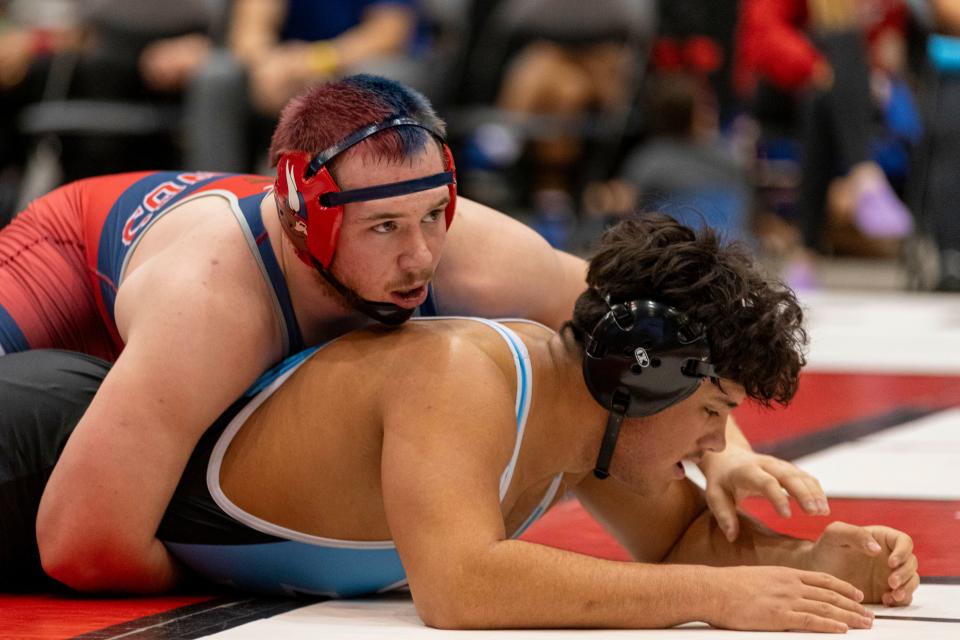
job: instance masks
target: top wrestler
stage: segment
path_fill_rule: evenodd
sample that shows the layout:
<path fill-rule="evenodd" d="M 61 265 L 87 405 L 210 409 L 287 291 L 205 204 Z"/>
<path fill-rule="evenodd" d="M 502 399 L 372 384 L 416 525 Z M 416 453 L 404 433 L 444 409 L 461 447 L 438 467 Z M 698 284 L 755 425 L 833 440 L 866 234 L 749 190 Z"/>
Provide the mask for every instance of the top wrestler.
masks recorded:
<path fill-rule="evenodd" d="M 38 200 L 0 232 L 0 341 L 5 351 L 47 347 L 72 349 L 117 360 L 53 473 L 37 519 L 45 563 L 51 575 L 76 589 L 164 590 L 177 582 L 177 565 L 153 535 L 190 453 L 205 428 L 266 370 L 291 353 L 375 320 L 400 323 L 421 303 L 449 314 L 528 317 L 558 329 L 584 285 L 584 261 L 552 249 L 530 230 L 503 215 L 462 199 L 456 204 L 452 159 L 442 139 L 443 125 L 423 97 L 395 83 L 370 76 L 356 76 L 313 89 L 286 106 L 274 136 L 270 157 L 279 166 L 274 191 L 263 177 L 191 173 L 124 174 L 72 183 Z M 736 535 L 734 493 L 762 493 L 786 511 L 786 489 L 809 513 L 825 513 L 827 503 L 816 481 L 786 462 L 754 454 L 731 421 L 729 439 L 738 446 L 703 459 L 710 505 L 732 537 Z"/>
<path fill-rule="evenodd" d="M 870 627 L 872 619 L 861 603 L 908 604 L 919 581 L 911 537 L 888 527 L 831 523 L 815 543 L 778 536 L 743 516 L 742 533 L 732 545 L 721 535 L 679 463 L 724 449 L 725 417 L 748 396 L 765 403 L 788 401 L 796 390 L 805 339 L 799 307 L 790 290 L 763 281 L 736 247 L 722 247 L 710 230 L 698 234 L 662 215 L 623 222 L 605 235 L 589 269 L 589 289 L 578 298 L 570 326 L 558 334 L 536 323 L 459 318 L 419 319 L 393 331 L 359 330 L 301 355 L 263 388 L 235 403 L 199 441 L 157 533 L 175 556 L 209 578 L 256 591 L 350 596 L 387 590 L 408 581 L 418 613 L 428 625 L 457 628 L 578 627 L 664 627 L 695 620 L 735 629 L 833 631 Z M 0 459 L 0 476 L 13 464 L 35 469 L 61 447 L 110 365 L 79 354 L 38 351 L 48 362 L 24 367 L 19 376 L 0 359 L 0 386 L 16 385 L 25 391 L 11 410 L 22 417 L 0 443 L 33 441 L 16 461 Z M 513 539 L 565 491 L 570 489 L 630 551 L 636 563 L 611 562 Z M 80 377 L 87 390 L 51 399 L 62 428 L 37 429 L 33 398 L 46 393 L 50 382 Z M 32 536 L 20 536 L 24 546 L 36 546 Z"/>

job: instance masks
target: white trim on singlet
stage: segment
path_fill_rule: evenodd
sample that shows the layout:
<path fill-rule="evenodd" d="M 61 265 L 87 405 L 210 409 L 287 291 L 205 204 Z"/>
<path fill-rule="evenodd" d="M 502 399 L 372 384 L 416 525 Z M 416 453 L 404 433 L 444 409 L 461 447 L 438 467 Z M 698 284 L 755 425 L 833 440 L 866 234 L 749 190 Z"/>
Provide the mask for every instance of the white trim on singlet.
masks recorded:
<path fill-rule="evenodd" d="M 211 453 L 206 475 L 207 487 L 215 503 L 227 514 L 239 522 L 255 530 L 285 539 L 316 545 L 337 548 L 362 549 L 396 549 L 393 540 L 371 541 L 356 541 L 328 538 L 304 533 L 275 524 L 249 513 L 230 500 L 222 490 L 219 480 L 223 459 L 233 439 L 251 415 L 305 362 L 311 358 L 307 358 L 276 378 L 259 392 L 234 416 L 218 439 Z M 419 322 L 435 320 L 474 320 L 493 328 L 511 347 L 518 378 L 516 409 L 517 423 L 517 432 L 514 451 L 510 461 L 501 475 L 500 498 L 502 502 L 512 479 L 522 442 L 532 396 L 532 369 L 528 350 L 517 334 L 508 328 L 487 319 L 449 316 L 445 317 L 413 318 L 410 322 Z M 553 501 L 562 478 L 562 473 L 555 477 L 539 506 L 530 515 L 518 533 Z M 336 338 L 324 344 L 317 351 L 341 338 Z"/>
<path fill-rule="evenodd" d="M 222 189 L 211 189 L 190 195 L 154 216 L 138 234 L 131 244 L 124 258 L 119 271 L 117 286 L 123 281 L 128 264 L 138 245 L 152 226 L 170 212 L 183 205 L 200 198 L 213 195 L 221 197 L 226 200 L 233 215 L 237 221 L 252 254 L 270 293 L 274 308 L 275 315 L 280 322 L 283 345 L 283 353 L 287 353 L 290 349 L 288 328 L 283 309 L 258 249 L 258 245 L 240 206 L 239 200 L 235 193 Z M 264 199 L 273 193 L 272 188 L 264 193 Z"/>

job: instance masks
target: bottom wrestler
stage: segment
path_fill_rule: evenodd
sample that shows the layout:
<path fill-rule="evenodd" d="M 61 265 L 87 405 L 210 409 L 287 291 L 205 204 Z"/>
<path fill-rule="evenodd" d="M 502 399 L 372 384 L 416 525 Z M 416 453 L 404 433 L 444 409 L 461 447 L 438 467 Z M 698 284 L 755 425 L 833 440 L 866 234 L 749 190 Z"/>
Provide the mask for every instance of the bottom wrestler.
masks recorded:
<path fill-rule="evenodd" d="M 791 292 L 763 281 L 738 249 L 720 246 L 711 231 L 696 233 L 668 218 L 654 216 L 622 223 L 606 234 L 590 266 L 588 290 L 579 298 L 572 321 L 559 335 L 534 322 L 455 319 L 418 320 L 400 328 L 359 330 L 288 361 L 235 405 L 209 430 L 195 451 L 158 533 L 179 560 L 206 578 L 254 591 L 355 596 L 409 585 L 418 613 L 427 625 L 448 628 L 595 627 L 665 627 L 696 620 L 733 629 L 838 631 L 871 626 L 872 616 L 860 603 L 908 604 L 919 581 L 910 536 L 886 527 L 832 523 L 815 543 L 780 536 L 741 515 L 742 535 L 730 544 L 710 517 L 700 491 L 684 477 L 682 463 L 723 448 L 727 414 L 748 397 L 765 403 L 789 401 L 795 391 L 805 342 L 799 307 Z M 637 562 L 611 562 L 514 539 L 569 490 L 628 548 Z M 48 363 L 19 369 L 25 396 L 39 393 L 30 376 L 103 377 L 108 364 L 47 351 Z M 15 464 L 48 467 L 70 432 L 69 418 L 58 434 L 42 433 L 36 460 Z M 30 353 L 4 357 L 0 384 L 14 385 L 11 367 Z M 16 430 L 27 440 L 29 411 L 24 401 Z M 82 404 L 93 392 L 77 392 L 60 404 Z M 63 414 L 80 415 L 82 408 L 64 406 Z"/>

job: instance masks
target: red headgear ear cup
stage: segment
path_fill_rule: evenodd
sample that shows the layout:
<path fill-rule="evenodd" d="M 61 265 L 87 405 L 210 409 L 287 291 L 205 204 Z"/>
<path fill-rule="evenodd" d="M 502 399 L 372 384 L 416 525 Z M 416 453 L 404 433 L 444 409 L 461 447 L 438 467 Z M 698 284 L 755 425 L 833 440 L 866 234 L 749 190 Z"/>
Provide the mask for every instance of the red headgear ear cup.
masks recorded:
<path fill-rule="evenodd" d="M 457 190 L 456 171 L 452 153 L 447 144 L 443 142 L 442 149 L 445 165 L 445 169 L 453 173 L 453 181 L 448 185 L 449 197 L 449 201 L 445 210 L 445 221 L 447 229 L 449 229 L 456 211 Z"/>
<path fill-rule="evenodd" d="M 313 266 L 311 255 L 325 267 L 329 268 L 338 239 L 343 217 L 343 206 L 324 207 L 320 202 L 320 196 L 326 193 L 338 193 L 340 189 L 325 166 L 314 175 L 306 179 L 307 168 L 312 158 L 304 152 L 291 152 L 282 155 L 278 163 L 275 194 L 281 219 L 296 249 L 298 257 L 308 265 Z"/>

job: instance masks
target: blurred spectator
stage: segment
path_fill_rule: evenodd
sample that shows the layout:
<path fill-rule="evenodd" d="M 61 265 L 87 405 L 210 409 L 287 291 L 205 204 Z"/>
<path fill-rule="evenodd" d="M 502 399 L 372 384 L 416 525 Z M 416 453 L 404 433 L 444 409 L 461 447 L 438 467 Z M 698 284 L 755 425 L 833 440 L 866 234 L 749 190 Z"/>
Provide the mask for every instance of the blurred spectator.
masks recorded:
<path fill-rule="evenodd" d="M 738 2 L 718 2 L 710 0 L 659 0 L 657 37 L 653 45 L 650 63 L 653 68 L 660 71 L 683 71 L 695 74 L 706 82 L 715 96 L 722 129 L 726 126 L 738 110 L 739 102 L 734 94 L 731 76 L 734 44 L 734 36 L 738 15 Z"/>
<path fill-rule="evenodd" d="M 54 54 L 77 48 L 79 41 L 78 18 L 75 3 L 68 0 L 10 0 L 0 3 L 0 227 L 7 222 L 16 209 L 19 186 L 27 154 L 28 141 L 19 133 L 18 117 L 24 106 L 40 100 L 46 87 L 51 58 Z"/>
<path fill-rule="evenodd" d="M 653 26 L 655 1 L 601 0 L 586 4 L 577 0 L 515 0 L 497 3 L 479 1 L 489 13 L 474 48 L 472 65 L 467 68 L 488 77 L 503 69 L 494 104 L 507 115 L 505 120 L 519 125 L 509 132 L 519 138 L 517 145 L 506 145 L 494 126 L 479 128 L 471 144 L 492 156 L 506 155 L 502 163 L 498 157 L 491 158 L 494 164 L 510 163 L 523 150 L 528 154 L 531 176 L 527 183 L 535 215 L 534 226 L 557 246 L 562 245 L 573 222 L 575 197 L 584 180 L 584 142 L 586 115 L 596 116 L 601 127 L 613 128 L 624 121 L 638 90 L 638 80 Z M 517 152 L 499 153 L 517 146 Z M 484 85 L 483 76 L 476 79 Z"/>
<path fill-rule="evenodd" d="M 265 147 L 280 107 L 311 83 L 343 75 L 365 72 L 386 76 L 428 93 L 433 79 L 416 53 L 423 42 L 415 0 L 234 0 L 227 30 L 228 52 L 212 50 L 210 39 L 188 36 L 155 43 L 144 52 L 140 67 L 155 89 L 175 90 L 189 86 L 187 121 L 187 141 L 191 148 L 189 163 L 206 169 L 243 170 L 251 168 L 250 147 Z M 245 137 L 248 131 L 256 138 L 251 142 Z"/>
<path fill-rule="evenodd" d="M 136 60 L 152 40 L 188 33 L 201 33 L 209 29 L 211 0 L 166 0 L 162 3 L 118 0 L 80 0 L 55 2 L 44 0 L 10 3 L 8 16 L 18 25 L 0 35 L 0 61 L 3 96 L 3 148 L 4 164 L 23 169 L 17 199 L 21 201 L 64 182 L 96 174 L 143 169 L 171 168 L 179 163 L 177 142 L 171 134 L 176 117 L 160 117 L 176 110 L 180 96 L 153 91 L 141 76 Z"/>
<path fill-rule="evenodd" d="M 583 209 L 585 213 L 606 223 L 639 210 L 663 211 L 694 227 L 709 225 L 728 239 L 748 239 L 747 223 L 751 209 L 752 189 L 743 159 L 720 133 L 717 100 L 704 74 L 694 74 L 678 71 L 659 71 L 651 78 L 646 93 L 646 111 L 649 115 L 650 137 L 628 153 L 616 179 L 589 184 L 583 195 Z"/>
<path fill-rule="evenodd" d="M 834 186 L 835 204 L 850 203 L 849 214 L 856 227 L 867 236 L 898 239 L 910 234 L 914 221 L 871 152 L 883 149 L 904 168 L 905 146 L 915 142 L 919 134 L 919 121 L 902 77 L 903 31 L 907 13 L 900 0 L 742 0 L 737 36 L 736 85 L 763 124 L 788 122 L 798 117 L 802 122 L 802 179 L 798 208 L 805 245 L 814 249 L 823 248 L 830 183 L 837 176 L 844 178 Z M 875 144 L 875 125 L 878 113 L 886 130 L 883 147 Z"/>
<path fill-rule="evenodd" d="M 141 63 L 155 42 L 175 38 L 205 39 L 215 22 L 214 3 L 208 0 L 164 0 L 158 3 L 147 0 L 80 0 L 89 43 L 81 50 L 65 95 L 53 97 L 117 102 L 176 112 L 182 102 L 182 93 L 154 85 Z M 65 140 L 63 153 L 64 177 L 66 181 L 85 176 L 129 170 L 175 168 L 181 163 L 179 142 L 174 135 L 174 123 L 132 136 L 127 132 L 95 136 L 83 136 Z"/>
<path fill-rule="evenodd" d="M 231 48 L 250 70 L 250 94 L 254 105 L 265 114 L 276 115 L 283 104 L 310 83 L 336 76 L 362 72 L 375 73 L 396 79 L 416 88 L 423 88 L 422 72 L 409 55 L 414 45 L 417 31 L 417 14 L 414 0 L 237 0 L 230 33 Z"/>
<path fill-rule="evenodd" d="M 619 177 L 635 190 L 639 208 L 666 212 L 694 228 L 705 224 L 718 230 L 729 239 L 745 239 L 748 217 L 751 207 L 751 191 L 747 172 L 723 144 L 719 134 L 718 112 L 716 99 L 705 80 L 687 73 L 660 73 L 652 84 L 649 103 L 652 138 L 629 155 Z"/>

